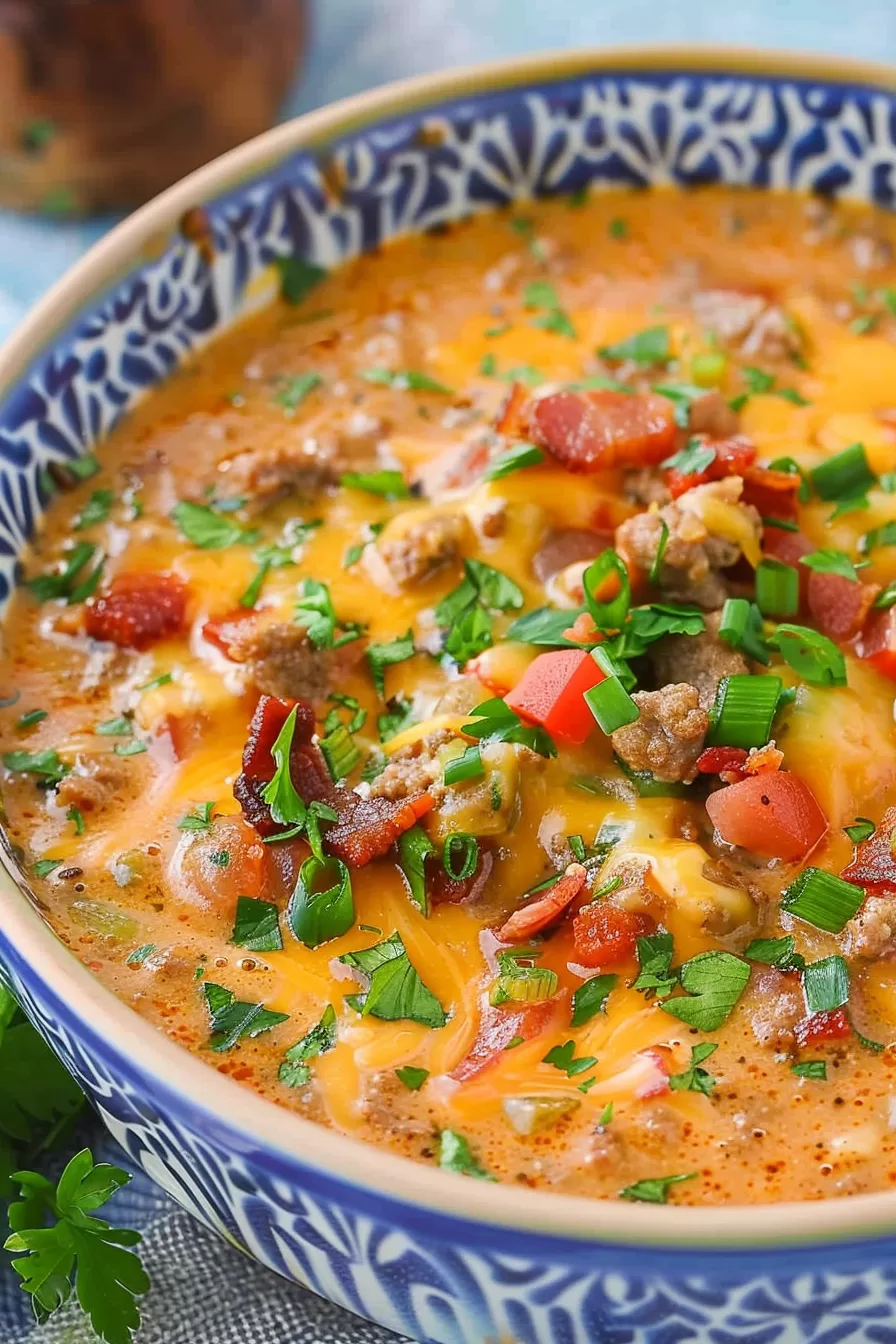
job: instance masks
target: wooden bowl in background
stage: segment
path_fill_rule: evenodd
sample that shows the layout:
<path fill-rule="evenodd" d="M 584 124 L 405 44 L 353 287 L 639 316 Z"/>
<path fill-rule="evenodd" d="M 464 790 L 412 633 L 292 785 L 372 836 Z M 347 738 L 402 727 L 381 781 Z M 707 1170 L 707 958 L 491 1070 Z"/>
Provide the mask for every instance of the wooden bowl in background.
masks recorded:
<path fill-rule="evenodd" d="M 297 70 L 304 47 L 306 0 L 0 0 L 0 205 L 61 215 L 133 207 L 185 174 L 270 125 Z"/>

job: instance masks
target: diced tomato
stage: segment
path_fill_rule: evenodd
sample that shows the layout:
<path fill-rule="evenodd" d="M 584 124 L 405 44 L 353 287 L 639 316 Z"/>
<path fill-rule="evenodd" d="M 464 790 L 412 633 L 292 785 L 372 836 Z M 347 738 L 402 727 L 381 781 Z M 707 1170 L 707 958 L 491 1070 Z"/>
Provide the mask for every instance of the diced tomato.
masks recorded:
<path fill-rule="evenodd" d="M 699 773 L 715 775 L 731 774 L 742 778 L 744 766 L 749 753 L 743 748 L 724 746 L 706 748 L 696 760 L 696 768 Z"/>
<path fill-rule="evenodd" d="M 234 661 L 244 661 L 240 656 L 241 646 L 245 646 L 247 636 L 256 622 L 258 614 L 251 608 L 237 608 L 221 616 L 211 618 L 205 622 L 202 628 L 203 637 L 218 648 L 229 658 Z"/>
<path fill-rule="evenodd" d="M 483 1006 L 477 1035 L 469 1052 L 449 1076 L 459 1082 L 466 1082 L 497 1062 L 512 1041 L 518 1037 L 527 1042 L 542 1034 L 555 1016 L 559 998 L 512 1008 L 494 1007 L 486 1000 Z"/>
<path fill-rule="evenodd" d="M 514 912 L 497 932 L 498 938 L 505 942 L 515 942 L 526 941 L 554 923 L 581 891 L 587 878 L 587 872 L 582 864 L 572 863 L 567 866 L 564 874 L 554 885 L 538 895 L 526 905 Z"/>
<path fill-rule="evenodd" d="M 109 590 L 85 610 L 85 628 L 88 635 L 95 639 L 142 651 L 164 638 L 178 633 L 183 629 L 186 617 L 187 589 L 183 582 L 174 575 L 136 572 L 119 574 L 112 581 Z"/>
<path fill-rule="evenodd" d="M 879 672 L 892 680 L 896 680 L 896 607 L 873 611 L 857 643 L 857 651 L 860 657 L 868 662 Z"/>
<path fill-rule="evenodd" d="M 714 440 L 699 435 L 701 441 L 705 440 L 706 446 L 715 450 L 715 458 L 702 472 L 688 474 L 679 472 L 674 468 L 667 469 L 664 475 L 665 482 L 674 500 L 693 487 L 734 475 L 743 476 L 755 459 L 756 447 L 748 440 L 739 436 L 726 439 Z"/>
<path fill-rule="evenodd" d="M 844 1006 L 833 1010 L 821 1011 L 810 1014 L 796 1025 L 794 1032 L 799 1047 L 816 1046 L 829 1042 L 848 1038 L 851 1034 L 851 1029 Z"/>
<path fill-rule="evenodd" d="M 655 929 L 655 923 L 649 916 L 613 905 L 606 901 L 598 901 L 582 907 L 573 920 L 573 939 L 576 959 L 582 966 L 601 967 L 623 961 L 634 955 L 637 939 Z"/>
<path fill-rule="evenodd" d="M 868 892 L 878 895 L 896 895 L 896 855 L 893 848 L 896 841 L 896 806 L 886 810 L 873 834 L 857 846 L 853 860 L 841 873 L 841 877 L 864 888 Z"/>
<path fill-rule="evenodd" d="M 802 479 L 796 474 L 755 466 L 749 466 L 743 474 L 744 480 L 743 502 L 754 506 L 763 518 L 795 519 L 797 512 L 797 498 Z"/>
<path fill-rule="evenodd" d="M 711 794 L 705 803 L 709 817 L 725 842 L 742 847 L 762 856 L 794 861 L 805 858 L 820 842 L 829 829 L 827 821 L 810 787 L 797 775 L 787 772 L 753 775 Z"/>
<path fill-rule="evenodd" d="M 239 895 L 261 896 L 265 886 L 266 850 L 255 829 L 245 823 L 240 816 L 225 815 L 214 818 L 208 831 L 182 833 L 168 869 L 168 886 L 177 900 L 201 909 L 232 915 Z"/>
<path fill-rule="evenodd" d="M 842 642 L 854 637 L 863 626 L 874 601 L 880 591 L 880 585 L 852 581 L 841 575 L 821 573 L 810 571 L 807 590 L 807 604 L 812 623 L 824 634 L 833 640 Z"/>
<path fill-rule="evenodd" d="M 525 438 L 525 427 L 523 413 L 529 394 L 523 383 L 514 382 L 499 414 L 495 427 L 498 433 L 505 437 L 519 439 Z"/>
<path fill-rule="evenodd" d="M 543 726 L 552 736 L 564 742 L 577 745 L 583 743 L 595 727 L 595 720 L 584 698 L 584 693 L 604 680 L 605 675 L 585 650 L 563 649 L 540 654 L 529 666 L 518 683 L 505 698 L 506 703 L 523 718 Z"/>
<path fill-rule="evenodd" d="M 656 465 L 673 450 L 676 430 L 672 401 L 652 393 L 640 395 L 611 391 L 588 392 L 559 392 L 530 401 L 527 415 L 531 438 L 571 471 L 587 473 L 614 467 L 632 467 Z"/>

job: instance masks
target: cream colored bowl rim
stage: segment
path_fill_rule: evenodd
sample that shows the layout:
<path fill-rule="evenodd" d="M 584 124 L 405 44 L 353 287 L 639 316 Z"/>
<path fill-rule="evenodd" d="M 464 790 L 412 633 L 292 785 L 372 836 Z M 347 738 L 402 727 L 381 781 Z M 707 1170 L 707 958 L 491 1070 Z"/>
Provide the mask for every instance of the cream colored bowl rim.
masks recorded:
<path fill-rule="evenodd" d="M 305 1163 L 344 1183 L 423 1209 L 482 1224 L 569 1239 L 684 1250 L 762 1247 L 860 1240 L 896 1229 L 896 1193 L 854 1196 L 817 1202 L 721 1207 L 658 1207 L 556 1194 L 470 1180 L 384 1151 L 306 1120 L 249 1091 L 171 1041 L 100 984 L 49 928 L 18 887 L 5 855 L 0 873 L 0 919 L 4 932 L 23 959 L 67 1002 L 71 1015 L 127 1052 L 135 1066 L 178 1095 L 186 1122 L 201 1136 L 204 1112 L 212 1127 L 223 1123 L 242 1136 L 243 1147 L 269 1150 L 276 1161 Z M 411 109 L 511 87 L 605 72 L 646 71 L 778 77 L 896 90 L 896 66 L 831 57 L 728 47 L 675 45 L 598 48 L 544 53 L 416 77 L 352 97 L 282 124 L 202 167 L 135 212 L 94 245 L 45 295 L 0 350 L 0 400 L 83 310 L 155 251 L 154 243 L 173 230 L 184 211 L 260 175 L 296 150 L 315 148 Z"/>

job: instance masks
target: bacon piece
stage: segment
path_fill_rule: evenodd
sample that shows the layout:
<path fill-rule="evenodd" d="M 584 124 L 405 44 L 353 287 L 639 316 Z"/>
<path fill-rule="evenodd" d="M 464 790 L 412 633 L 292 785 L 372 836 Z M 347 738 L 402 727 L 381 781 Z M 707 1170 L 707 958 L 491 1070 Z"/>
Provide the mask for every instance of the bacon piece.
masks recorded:
<path fill-rule="evenodd" d="M 133 572 L 119 574 L 113 579 L 108 591 L 87 608 L 85 614 L 85 633 L 95 639 L 142 651 L 162 639 L 178 633 L 184 628 L 186 616 L 187 588 L 175 575 Z"/>
<path fill-rule="evenodd" d="M 498 1061 L 511 1042 L 518 1037 L 527 1042 L 542 1034 L 554 1017 L 559 999 L 552 999 L 514 1008 L 494 1007 L 486 1000 L 483 1005 L 477 1035 L 468 1053 L 450 1075 L 457 1082 L 467 1082 Z"/>
<path fill-rule="evenodd" d="M 850 639 L 862 629 L 873 603 L 880 591 L 880 585 L 861 582 L 854 582 L 841 575 L 821 573 L 811 570 L 807 588 L 807 603 L 812 622 L 823 634 L 836 641 L 842 642 Z"/>
<path fill-rule="evenodd" d="M 717 440 L 699 436 L 699 440 L 715 451 L 715 457 L 703 471 L 687 474 L 672 468 L 667 469 L 664 475 L 666 485 L 674 500 L 693 487 L 733 475 L 745 476 L 747 470 L 755 460 L 756 452 L 755 446 L 746 438 L 739 436 Z"/>
<path fill-rule="evenodd" d="M 810 1014 L 798 1023 L 795 1028 L 795 1037 L 798 1045 L 802 1048 L 848 1038 L 851 1034 L 851 1029 L 844 1006 L 831 1010 L 821 1011 Z"/>
<path fill-rule="evenodd" d="M 853 883 L 876 895 L 896 895 L 896 856 L 893 851 L 893 845 L 896 840 L 896 807 L 890 807 L 885 812 L 873 834 L 857 846 L 853 859 L 842 871 L 840 876 L 845 880 Z"/>
<path fill-rule="evenodd" d="M 285 701 L 269 696 L 261 696 L 250 724 L 248 740 L 243 755 L 243 770 L 234 783 L 234 796 L 240 804 L 246 820 L 263 836 L 270 836 L 282 829 L 271 817 L 270 809 L 262 796 L 266 784 L 274 777 L 276 766 L 271 750 L 293 706 L 298 707 L 290 755 L 290 774 L 295 791 L 305 803 L 322 802 L 336 810 L 339 820 L 325 829 L 326 850 L 356 868 L 386 854 L 396 839 L 433 807 L 433 798 L 425 792 L 406 799 L 362 798 L 351 790 L 335 787 L 322 752 L 312 739 L 315 723 L 312 707 L 305 701 Z"/>
<path fill-rule="evenodd" d="M 414 826 L 419 819 L 432 809 L 434 801 L 430 794 L 425 792 L 403 800 L 392 800 L 380 797 L 364 799 L 349 790 L 337 789 L 334 806 L 339 814 L 339 821 L 326 829 L 325 846 L 330 853 L 353 867 L 362 867 L 376 858 L 383 857 L 400 835 Z"/>
<path fill-rule="evenodd" d="M 548 451 L 570 471 L 587 473 L 614 467 L 636 467 L 656 465 L 673 450 L 676 430 L 673 405 L 669 399 L 652 393 L 640 395 L 611 391 L 559 392 L 530 401 L 527 413 L 528 425 L 532 440 Z"/>
<path fill-rule="evenodd" d="M 581 891 L 587 878 L 587 872 L 582 864 L 572 863 L 567 866 L 564 874 L 554 885 L 538 895 L 530 902 L 512 914 L 497 932 L 497 937 L 503 942 L 517 942 L 526 941 L 554 923 Z"/>
<path fill-rule="evenodd" d="M 797 513 L 797 497 L 802 483 L 799 475 L 754 465 L 743 471 L 744 487 L 742 501 L 755 507 L 763 518 L 794 519 Z"/>
<path fill-rule="evenodd" d="M 613 905 L 606 901 L 599 901 L 582 907 L 573 920 L 573 937 L 576 959 L 582 966 L 597 967 L 615 964 L 625 960 L 634 954 L 638 938 L 652 931 L 656 923 L 646 915 Z"/>
<path fill-rule="evenodd" d="M 243 661 L 246 644 L 246 637 L 257 618 L 258 613 L 254 609 L 244 608 L 237 608 L 221 616 L 211 618 L 205 622 L 202 628 L 203 637 L 214 645 L 230 659 L 236 661 Z"/>

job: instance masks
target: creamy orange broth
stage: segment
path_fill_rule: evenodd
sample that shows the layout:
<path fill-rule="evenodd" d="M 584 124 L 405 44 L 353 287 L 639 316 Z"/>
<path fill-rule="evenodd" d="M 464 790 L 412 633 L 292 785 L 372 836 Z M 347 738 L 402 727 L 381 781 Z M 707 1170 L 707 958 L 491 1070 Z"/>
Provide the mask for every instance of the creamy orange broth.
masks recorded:
<path fill-rule="evenodd" d="M 714 947 L 741 954 L 751 938 L 792 934 L 807 961 L 846 951 L 852 973 L 851 1016 L 866 1036 L 885 1045 L 896 1038 L 896 960 L 854 956 L 839 938 L 777 912 L 777 899 L 798 868 L 740 856 L 735 885 L 717 879 L 726 848 L 713 840 L 699 783 L 689 797 L 634 798 L 600 729 L 551 761 L 522 760 L 518 819 L 490 841 L 496 863 L 483 896 L 418 912 L 392 854 L 351 872 L 356 921 L 348 933 L 311 950 L 283 925 L 283 952 L 249 953 L 229 942 L 239 893 L 287 904 L 267 847 L 263 885 L 245 892 L 238 858 L 206 878 L 214 893 L 198 896 L 186 854 L 205 834 L 177 829 L 180 819 L 206 802 L 217 818 L 239 816 L 233 789 L 258 692 L 246 670 L 203 637 L 205 621 L 232 612 L 259 567 L 252 553 L 295 519 L 323 519 L 287 565 L 267 573 L 258 605 L 291 625 L 297 587 L 305 577 L 326 582 L 340 622 L 363 622 L 366 642 L 390 641 L 412 628 L 419 648 L 434 647 L 432 609 L 463 577 L 458 558 L 424 580 L 385 592 L 365 559 L 347 569 L 344 555 L 374 522 L 397 536 L 408 521 L 459 507 L 478 519 L 493 501 L 507 501 L 500 536 L 467 526 L 462 554 L 500 570 L 521 588 L 526 612 L 549 601 L 531 563 L 549 528 L 613 528 L 635 513 L 619 470 L 573 475 L 554 460 L 432 500 L 386 500 L 357 489 L 333 488 L 220 515 L 260 534 L 256 542 L 205 550 L 187 541 L 170 517 L 178 500 L 205 503 L 226 493 L 228 464 L 241 451 L 331 439 L 360 469 L 399 468 L 409 478 L 495 421 L 508 391 L 507 373 L 524 365 L 555 386 L 611 371 L 593 352 L 655 324 L 668 325 L 674 363 L 651 382 L 691 382 L 692 359 L 717 348 L 689 303 L 694 289 L 760 292 L 785 309 L 804 335 L 802 366 L 729 350 L 720 389 L 731 399 L 744 391 L 742 367 L 759 365 L 802 394 L 804 406 L 770 392 L 750 396 L 739 417 L 762 462 L 790 455 L 806 468 L 859 441 L 875 473 L 896 472 L 896 433 L 883 411 L 896 404 L 896 321 L 878 295 L 896 284 L 892 220 L 843 210 L 819 223 L 802 199 L 716 191 L 682 196 L 658 192 L 533 205 L 464 223 L 441 235 L 409 238 L 334 272 L 297 306 L 276 302 L 198 355 L 132 413 L 102 448 L 100 473 L 62 493 L 24 564 L 29 578 L 55 569 L 72 538 L 96 543 L 108 556 L 100 590 L 121 572 L 172 573 L 188 587 L 187 628 L 139 653 L 84 635 L 83 607 L 18 591 L 7 619 L 2 687 L 19 698 L 0 712 L 3 752 L 54 750 L 76 777 L 113 767 L 111 794 L 80 808 L 84 825 L 30 774 L 5 769 L 2 796 L 23 863 L 60 862 L 33 884 L 49 920 L 74 952 L 125 1001 L 208 1063 L 285 1106 L 357 1137 L 433 1163 L 444 1129 L 463 1135 L 480 1165 L 500 1179 L 607 1198 L 642 1179 L 697 1174 L 674 1188 L 675 1202 L 714 1203 L 816 1198 L 887 1188 L 896 1177 L 890 1050 L 870 1051 L 854 1037 L 806 1046 L 757 1040 L 757 1023 L 799 977 L 770 979 L 761 965 L 727 1021 L 712 1032 L 693 1031 L 635 988 L 636 958 L 576 971 L 569 916 L 544 935 L 539 963 L 558 973 L 557 1013 L 547 1027 L 462 1084 L 449 1077 L 471 1049 L 493 975 L 482 930 L 497 928 L 552 871 L 550 837 L 581 835 L 590 846 L 604 822 L 632 824 L 606 863 L 629 859 L 648 871 L 653 917 L 675 937 L 675 965 Z M 775 729 L 786 767 L 811 787 L 832 828 L 809 862 L 838 874 L 853 854 L 842 828 L 859 815 L 877 821 L 896 798 L 892 683 L 847 649 L 848 688 L 811 688 L 775 656 L 770 670 L 799 693 Z M 358 988 L 335 959 L 400 930 L 412 965 L 449 1014 L 441 1029 L 360 1016 L 342 1000 Z M 435 726 L 458 730 L 486 687 L 452 710 L 436 702 L 461 673 L 424 651 L 385 670 L 387 697 L 408 696 L 426 721 L 384 744 L 388 757 Z M 799 526 L 812 543 L 858 556 L 858 537 L 896 518 L 896 495 L 874 486 L 864 506 L 831 521 L 832 502 L 800 505 Z M 202 981 L 210 981 L 289 1019 L 214 1054 Z M 295 1088 L 277 1082 L 283 1054 L 317 1023 L 329 1003 L 337 1010 L 338 1043 L 309 1063 L 311 1082 Z M 376 718 L 382 711 L 363 658 L 333 683 L 369 711 L 356 739 L 365 758 L 378 750 Z M 576 336 L 534 325 L 523 290 L 538 279 L 553 284 Z M 602 969 L 619 975 L 604 1011 L 572 1029 L 570 993 Z M 711 1041 L 719 1047 L 703 1065 L 717 1079 L 710 1092 L 668 1089 L 664 1078 L 687 1070 L 691 1046 Z M 451 394 L 374 385 L 359 375 L 367 369 L 422 370 Z M 533 1135 L 518 1134 L 519 1100 L 568 1101 L 568 1111 Z M 878 545 L 861 580 L 883 585 L 896 578 L 896 546 Z M 572 1077 L 543 1058 L 567 1040 L 596 1063 Z M 108 519 L 74 528 L 91 495 L 112 491 Z M 498 653 L 516 681 L 539 649 L 502 646 Z M 285 380 L 311 372 L 322 380 L 292 412 Z M 869 272 L 854 239 L 873 228 L 881 267 Z M 423 819 L 437 846 L 455 826 L 436 810 Z M 797 1076 L 793 1062 L 826 1060 L 826 1081 Z M 582 775 L 613 782 L 606 796 L 570 787 Z M 96 734 L 95 726 L 125 714 L 131 736 Z M 394 1073 L 409 1064 L 430 1074 L 413 1092 Z M 495 644 L 519 610 L 493 616 Z M 23 728 L 19 718 L 38 708 L 47 716 Z M 148 751 L 115 755 L 136 740 Z"/>

